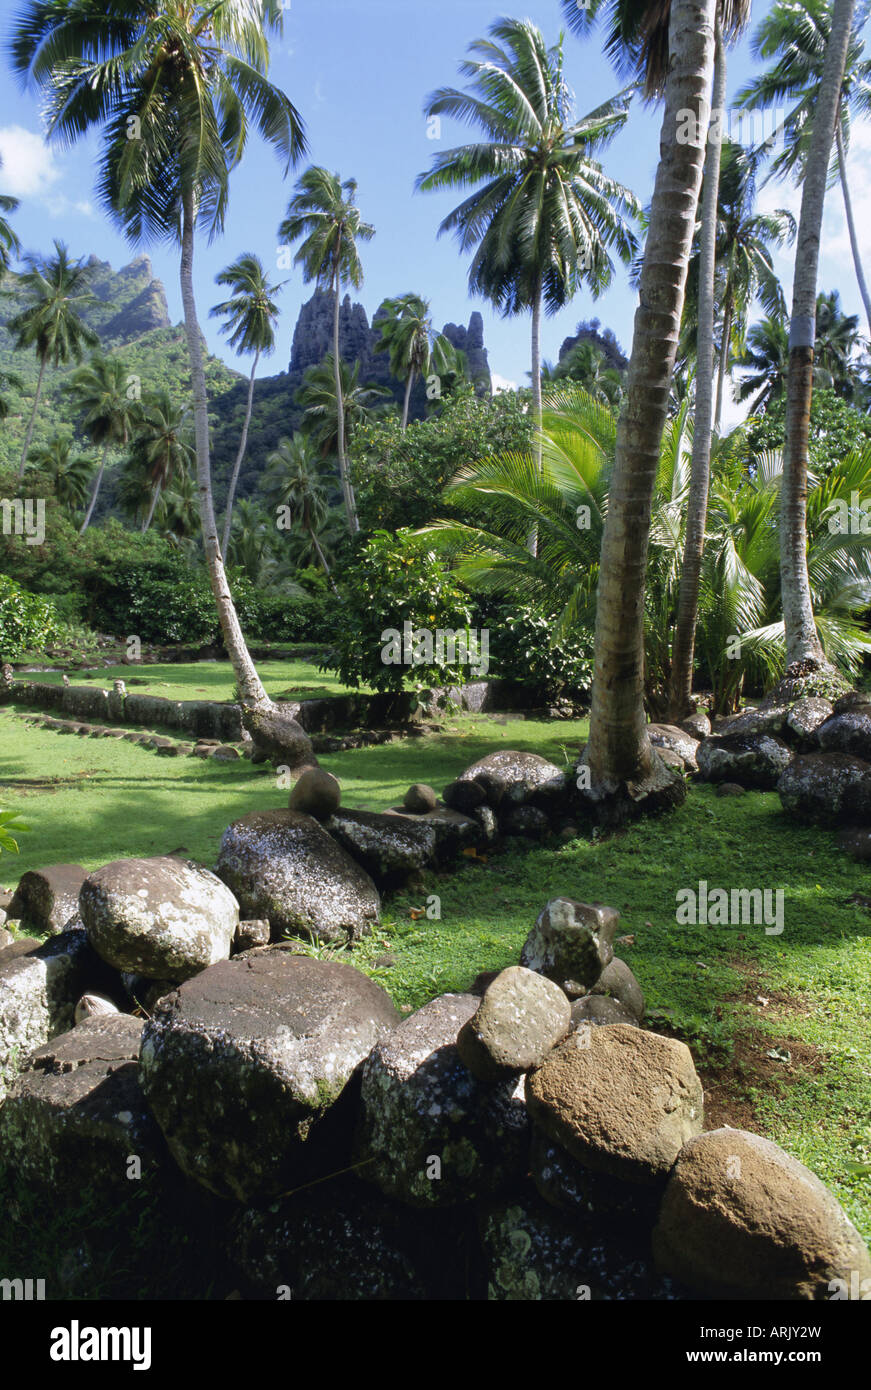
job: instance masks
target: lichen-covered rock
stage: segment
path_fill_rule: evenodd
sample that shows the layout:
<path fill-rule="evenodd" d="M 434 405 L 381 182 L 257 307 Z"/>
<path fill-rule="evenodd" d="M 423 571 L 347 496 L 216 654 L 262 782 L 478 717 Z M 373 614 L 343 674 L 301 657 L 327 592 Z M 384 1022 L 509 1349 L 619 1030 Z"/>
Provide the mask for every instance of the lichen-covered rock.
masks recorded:
<path fill-rule="evenodd" d="M 10 919 L 19 920 L 25 930 L 41 935 L 48 933 L 55 934 L 61 932 L 78 911 L 78 894 L 88 874 L 82 866 L 74 864 L 58 864 L 25 873 L 19 882 L 7 914 Z"/>
<path fill-rule="evenodd" d="M 271 1196 L 346 1166 L 351 1120 L 339 1103 L 355 1071 L 376 1043 L 391 1033 L 399 1018 L 387 994 L 364 974 L 343 963 L 314 959 L 278 945 L 219 963 L 189 980 L 160 1002 L 144 1029 L 140 1057 L 140 1083 L 181 1171 L 218 1195 L 244 1201 Z"/>
<path fill-rule="evenodd" d="M 239 904 L 223 882 L 202 866 L 169 855 L 145 859 L 133 858 L 111 862 L 87 877 L 79 896 L 80 912 L 91 942 L 98 954 L 118 970 L 143 974 L 148 978 L 180 981 L 229 956 L 239 917 Z"/>
<path fill-rule="evenodd" d="M 683 1043 L 621 1023 L 570 1034 L 527 1080 L 527 1102 L 532 1122 L 588 1168 L 623 1180 L 648 1185 L 662 1184 L 685 1142 L 701 1132 L 703 1121 L 703 1091 L 688 1048 Z"/>
<path fill-rule="evenodd" d="M 659 1189 L 626 1182 L 607 1174 L 596 1172 L 572 1157 L 567 1151 L 533 1125 L 530 1165 L 531 1176 L 540 1195 L 549 1205 L 586 1221 L 606 1222 L 613 1230 L 614 1224 L 629 1225 L 649 1235 L 656 1218 L 661 1194 Z"/>
<path fill-rule="evenodd" d="M 320 767 L 314 767 L 303 770 L 291 791 L 289 802 L 289 809 L 308 814 L 320 820 L 325 820 L 338 810 L 341 800 L 341 787 L 337 778 Z"/>
<path fill-rule="evenodd" d="M 235 953 L 245 951 L 267 945 L 270 940 L 270 926 L 267 919 L 249 919 L 239 921 L 234 938 L 233 948 Z"/>
<path fill-rule="evenodd" d="M 167 1159 L 162 1137 L 141 1093 L 137 1077 L 142 1020 L 117 1013 L 88 1019 L 33 1051 L 0 1109 L 0 1162 L 15 1168 L 18 1178 L 58 1195 L 92 1187 L 103 1193 L 129 1188 L 129 1160 L 132 1155 L 141 1161 L 140 1181 L 154 1177 Z"/>
<path fill-rule="evenodd" d="M 469 766 L 443 794 L 446 804 L 467 813 L 483 800 L 495 809 L 507 811 L 509 807 L 530 803 L 546 810 L 560 801 L 566 791 L 566 778 L 562 770 L 536 754 L 505 749 L 491 753 Z M 473 782 L 484 794 L 472 804 L 468 804 L 468 786 Z"/>
<path fill-rule="evenodd" d="M 546 813 L 539 807 L 532 805 L 514 806 L 500 817 L 500 827 L 506 834 L 535 839 L 540 839 L 549 833 L 551 823 Z"/>
<path fill-rule="evenodd" d="M 698 746 L 697 759 L 700 775 L 708 782 L 735 782 L 747 788 L 762 790 L 774 790 L 782 774 L 789 765 L 794 755 L 783 740 L 765 733 L 733 735 L 731 726 L 727 735 L 711 735 Z"/>
<path fill-rule="evenodd" d="M 666 724 L 650 723 L 647 730 L 651 743 L 658 748 L 678 755 L 687 769 L 691 771 L 697 771 L 696 755 L 699 739 L 678 726 Z"/>
<path fill-rule="evenodd" d="M 640 1024 L 644 1016 L 645 1008 L 645 999 L 641 986 L 626 962 L 615 956 L 605 968 L 598 980 L 593 986 L 591 992 L 594 996 L 605 995 L 624 1006 Z"/>
<path fill-rule="evenodd" d="M 824 660 L 805 658 L 789 665 L 782 679 L 765 697 L 764 705 L 791 704 L 800 699 L 808 697 L 820 697 L 834 701 L 851 692 L 848 683 L 837 671 Z"/>
<path fill-rule="evenodd" d="M 776 736 L 784 735 L 787 726 L 790 707 L 787 703 L 778 703 L 746 708 L 729 721 L 728 736 L 742 738 L 765 734 Z"/>
<path fill-rule="evenodd" d="M 864 707 L 858 707 L 833 714 L 817 727 L 815 739 L 817 745 L 824 752 L 835 752 L 871 761 L 871 709 Z"/>
<path fill-rule="evenodd" d="M 677 727 L 689 734 L 699 742 L 711 733 L 711 719 L 704 710 L 698 710 L 678 722 Z"/>
<path fill-rule="evenodd" d="M 871 783 L 871 764 L 848 754 L 816 752 L 796 756 L 779 780 L 777 790 L 784 810 L 796 818 L 809 823 L 833 824 L 852 816 L 856 794 L 862 787 Z"/>
<path fill-rule="evenodd" d="M 326 825 L 327 830 L 379 885 L 389 885 L 403 880 L 410 874 L 436 864 L 437 830 L 423 817 L 402 817 L 356 810 L 342 809 L 331 816 Z"/>
<path fill-rule="evenodd" d="M 790 737 L 802 748 L 807 748 L 813 744 L 817 730 L 833 714 L 833 706 L 831 702 L 821 697 L 805 697 L 795 702 L 790 709 L 786 721 L 787 728 L 785 736 Z"/>
<path fill-rule="evenodd" d="M 421 814 L 436 809 L 438 802 L 436 794 L 433 788 L 427 784 L 415 783 L 408 788 L 403 800 L 403 806 L 405 810 L 413 814 Z"/>
<path fill-rule="evenodd" d="M 487 803 L 482 803 L 471 812 L 471 817 L 479 824 L 481 831 L 481 837 L 485 843 L 493 843 L 499 838 L 499 823 L 495 812 Z M 536 811 L 536 808 L 530 807 L 526 808 L 515 808 L 519 811 L 524 810 Z"/>
<path fill-rule="evenodd" d="M 456 1045 L 459 1031 L 479 1008 L 476 996 L 447 994 L 436 998 L 402 1022 L 392 1035 L 376 1046 L 364 1064 L 362 1080 L 362 1114 L 355 1146 L 362 1176 L 378 1185 L 385 1194 L 415 1207 L 449 1206 L 499 1192 L 524 1173 L 529 1139 L 522 1078 L 489 1084 L 479 1082 L 462 1062 Z"/>
<path fill-rule="evenodd" d="M 639 1026 L 639 1021 L 634 1012 L 624 1004 L 613 998 L 592 993 L 574 1000 L 571 1006 L 571 1031 L 579 1031 L 584 1025 L 593 1026 L 606 1026 L 614 1024 L 623 1024 L 635 1027 Z"/>
<path fill-rule="evenodd" d="M 415 823 L 425 823 L 433 829 L 436 839 L 436 855 L 439 863 L 448 862 L 467 848 L 474 848 L 486 842 L 486 833 L 477 819 L 446 807 L 439 806 L 434 810 L 420 814 L 412 814 L 399 808 L 392 808 L 383 814 L 408 819 Z"/>
<path fill-rule="evenodd" d="M 539 1065 L 550 1051 L 568 1032 L 571 1016 L 571 1007 L 566 996 L 558 986 L 541 975 L 521 967 L 510 967 L 499 974 L 486 990 L 477 1011 L 462 1027 L 457 1038 L 458 1051 L 464 1063 L 478 1079 L 489 1082 L 508 1079 Z"/>
<path fill-rule="evenodd" d="M 613 958 L 613 941 L 620 914 L 614 909 L 598 903 L 588 904 L 565 898 L 555 898 L 546 905 L 524 943 L 521 954 L 521 964 L 555 982 L 571 997 L 578 997 L 587 993 Z"/>
<path fill-rule="evenodd" d="M 243 918 L 267 918 L 274 938 L 286 933 L 298 935 L 311 933 L 321 940 L 355 940 L 366 934 L 379 919 L 380 898 L 372 880 L 316 819 L 299 812 L 276 810 L 249 814 L 230 825 L 222 838 L 216 871 L 237 897 Z"/>
<path fill-rule="evenodd" d="M 482 1243 L 488 1268 L 488 1300 L 493 1301 L 669 1300 L 677 1296 L 670 1281 L 657 1275 L 643 1241 L 617 1237 L 607 1226 L 578 1226 L 530 1195 L 492 1207 L 481 1216 Z"/>
<path fill-rule="evenodd" d="M 59 934 L 43 944 L 18 955 L 15 945 L 8 950 L 16 953 L 0 965 L 0 1102 L 5 1094 L 5 1088 L 29 1054 L 55 1036 L 73 1028 L 75 1004 L 87 989 L 103 987 L 108 972 L 89 944 L 85 931 L 77 928 Z"/>
<path fill-rule="evenodd" d="M 277 705 L 267 709 L 251 709 L 243 707 L 242 722 L 244 730 L 250 734 L 257 757 L 284 765 L 294 771 L 301 768 L 317 766 L 317 760 L 310 739 L 301 726 L 288 712 Z"/>
<path fill-rule="evenodd" d="M 764 1300 L 819 1300 L 868 1296 L 871 1281 L 860 1294 L 862 1282 L 871 1279 L 871 1259 L 863 1241 L 832 1194 L 811 1171 L 765 1137 L 726 1127 L 692 1138 L 681 1151 L 665 1191 L 652 1242 L 660 1269 L 697 1291 L 713 1297 Z"/>

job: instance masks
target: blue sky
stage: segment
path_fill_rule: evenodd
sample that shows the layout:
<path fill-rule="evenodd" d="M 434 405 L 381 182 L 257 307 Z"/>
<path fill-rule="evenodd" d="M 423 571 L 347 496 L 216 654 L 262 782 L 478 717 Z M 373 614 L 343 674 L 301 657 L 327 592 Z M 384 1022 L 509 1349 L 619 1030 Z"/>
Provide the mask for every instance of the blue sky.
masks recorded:
<path fill-rule="evenodd" d="M 562 25 L 558 0 L 529 0 L 517 9 L 486 0 L 288 0 L 283 40 L 274 42 L 271 78 L 289 94 L 305 119 L 312 161 L 357 178 L 360 210 L 376 227 L 376 238 L 363 248 L 365 283 L 359 296 L 370 315 L 385 296 L 416 290 L 431 300 L 435 322 L 466 321 L 473 307 L 482 310 L 492 371 L 510 382 L 525 383 L 529 356 L 529 318 L 504 320 L 467 294 L 467 266 L 450 237 L 436 238 L 438 225 L 456 197 L 413 193 L 414 177 L 429 166 L 433 152 L 466 140 L 466 127 L 443 120 L 440 141 L 430 140 L 422 110 L 425 95 L 437 86 L 459 84 L 457 65 L 471 39 L 480 37 L 501 13 L 530 17 L 553 39 Z M 66 240 L 76 255 L 96 254 L 119 268 L 136 254 L 99 211 L 93 196 L 93 142 L 68 151 L 46 149 L 41 139 L 38 99 L 21 91 L 5 66 L 0 66 L 0 188 L 23 199 L 14 223 L 26 248 L 47 250 L 54 236 Z M 234 174 L 225 236 L 214 245 L 198 244 L 196 277 L 201 317 L 211 350 L 233 361 L 207 311 L 219 296 L 213 275 L 245 249 L 257 252 L 267 265 L 276 266 L 278 225 L 292 190 L 295 174 L 283 183 L 279 161 L 254 137 L 242 167 Z M 609 171 L 649 202 L 658 154 L 659 112 L 635 102 L 628 123 L 604 157 Z M 562 340 L 581 319 L 595 316 L 612 328 L 628 351 L 636 299 L 620 266 L 611 289 L 596 302 L 583 290 L 568 308 L 543 324 L 543 354 L 555 360 Z M 601 54 L 598 35 L 585 42 L 566 35 L 567 74 L 581 115 L 618 90 L 619 81 Z M 848 311 L 860 312 L 839 190 L 833 189 L 827 205 L 820 279 L 821 288 L 838 288 Z M 855 129 L 850 165 L 860 236 L 871 259 L 871 130 Z M 285 368 L 298 307 L 311 293 L 294 270 L 282 296 L 283 316 L 275 358 L 263 363 L 264 374 Z M 166 287 L 173 320 L 181 319 L 176 253 L 168 246 L 145 247 Z M 730 96 L 747 78 L 754 66 L 746 36 L 730 55 Z M 764 205 L 799 208 L 796 190 L 777 186 L 762 191 Z M 18 5 L 1 0 L 4 47 Z M 778 264 L 788 294 L 792 270 L 788 254 Z M 754 6 L 756 22 L 769 6 Z"/>

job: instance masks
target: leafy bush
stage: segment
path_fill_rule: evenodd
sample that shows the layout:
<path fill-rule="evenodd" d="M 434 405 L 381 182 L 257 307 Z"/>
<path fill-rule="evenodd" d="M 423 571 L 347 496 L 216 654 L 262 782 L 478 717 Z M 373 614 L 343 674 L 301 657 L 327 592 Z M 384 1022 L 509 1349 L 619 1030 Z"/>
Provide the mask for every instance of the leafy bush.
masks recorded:
<path fill-rule="evenodd" d="M 491 674 L 520 682 L 532 689 L 536 698 L 548 702 L 564 697 L 584 697 L 588 695 L 593 674 L 593 632 L 586 628 L 577 628 L 557 642 L 554 638 L 557 617 L 533 605 L 515 605 L 499 609 L 483 622 L 490 630 Z"/>
<path fill-rule="evenodd" d="M 276 592 L 255 595 L 253 621 L 249 634 L 262 641 L 279 642 L 305 642 L 322 643 L 332 641 L 336 633 L 339 605 L 334 595 L 317 595 L 301 598 L 291 598 Z"/>
<path fill-rule="evenodd" d="M 854 449 L 861 448 L 871 437 L 871 418 L 846 402 L 831 389 L 814 388 L 811 406 L 809 448 L 809 464 L 811 471 L 825 477 L 832 468 Z M 748 462 L 752 467 L 758 455 L 784 449 L 786 401 L 778 400 L 762 415 L 749 418 L 746 427 Z"/>
<path fill-rule="evenodd" d="M 5 661 L 17 659 L 26 652 L 44 650 L 47 644 L 57 639 L 59 630 L 56 611 L 51 603 L 26 591 L 8 575 L 0 574 L 0 656 Z"/>
<path fill-rule="evenodd" d="M 446 567 L 427 546 L 404 530 L 393 534 L 377 531 L 361 550 L 355 571 L 345 575 L 340 612 L 341 620 L 337 640 L 321 669 L 336 670 L 345 683 L 355 688 L 363 682 L 380 691 L 400 691 L 409 677 L 420 687 L 463 684 L 471 669 L 457 660 L 449 663 L 423 659 L 412 664 L 383 658 L 391 640 L 384 635 L 389 629 L 403 636 L 406 622 L 415 630 L 426 629 L 435 640 L 438 629 L 455 632 L 467 629 L 472 619 L 467 599 Z M 409 650 L 410 658 L 421 654 L 423 648 Z"/>

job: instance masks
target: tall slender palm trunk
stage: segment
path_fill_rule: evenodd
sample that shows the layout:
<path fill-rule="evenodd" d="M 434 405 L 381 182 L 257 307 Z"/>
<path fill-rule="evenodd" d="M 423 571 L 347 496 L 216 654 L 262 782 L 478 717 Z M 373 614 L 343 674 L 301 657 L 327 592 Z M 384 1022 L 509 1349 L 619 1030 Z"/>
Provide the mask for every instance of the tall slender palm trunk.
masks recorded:
<path fill-rule="evenodd" d="M 724 305 L 724 312 L 719 355 L 716 401 L 714 423 L 716 431 L 720 431 L 725 378 L 730 352 L 733 312 L 733 299 L 731 285 L 726 290 Z"/>
<path fill-rule="evenodd" d="M 349 532 L 353 534 L 359 531 L 359 525 L 354 494 L 349 472 L 345 447 L 345 407 L 341 373 L 341 363 L 339 351 L 340 294 L 339 271 L 339 260 L 340 244 L 336 244 L 336 266 L 334 278 L 334 309 L 333 342 L 334 374 L 337 410 L 337 450 L 341 483 Z"/>
<path fill-rule="evenodd" d="M 536 463 L 538 472 L 542 472 L 542 394 L 541 371 L 541 332 L 542 288 L 540 278 L 536 284 L 532 305 L 531 350 L 531 378 L 532 384 Z M 536 557 L 538 549 L 538 527 L 533 526 L 530 536 L 528 546 L 531 555 Z"/>
<path fill-rule="evenodd" d="M 603 534 L 597 604 L 595 659 L 590 735 L 584 759 L 589 771 L 588 800 L 610 817 L 613 811 L 677 800 L 682 789 L 654 755 L 646 730 L 644 702 L 644 596 L 652 500 L 676 354 L 705 154 L 714 61 L 716 0 L 674 0 L 670 23 L 670 55 L 658 165 L 641 277 L 625 403 L 619 424 L 609 507 Z M 677 140 L 686 110 L 695 115 L 697 140 L 685 144 Z"/>
<path fill-rule="evenodd" d="M 782 607 L 785 628 L 787 665 L 806 659 L 824 659 L 815 625 L 807 566 L 807 463 L 813 379 L 818 262 L 826 185 L 854 10 L 854 0 L 834 0 L 830 35 L 826 48 L 819 94 L 813 114 L 813 128 L 804 177 L 794 273 L 786 412 L 786 432 L 781 499 L 780 554 Z"/>
<path fill-rule="evenodd" d="M 248 708 L 264 708 L 271 704 L 247 648 L 227 580 L 216 528 L 211 480 L 207 393 L 202 350 L 202 337 L 197 315 L 193 284 L 195 216 L 193 195 L 189 191 L 183 195 L 183 206 L 180 281 L 192 382 L 196 449 L 197 492 L 205 556 L 224 641 L 233 667 L 241 703 Z"/>
<path fill-rule="evenodd" d="M 108 450 L 108 442 L 103 446 L 100 465 L 94 485 L 86 514 L 83 521 L 79 534 L 84 534 L 90 524 L 104 474 Z"/>
<path fill-rule="evenodd" d="M 332 575 L 330 568 L 311 522 L 307 520 L 306 525 L 310 538 L 315 549 L 327 580 L 334 595 L 338 596 L 338 590 Z"/>
<path fill-rule="evenodd" d="M 46 359 L 41 358 L 35 396 L 28 424 L 17 475 L 19 481 L 23 476 L 32 440 L 36 417 L 41 398 L 45 371 L 47 363 Z"/>
<path fill-rule="evenodd" d="M 255 375 L 261 352 L 257 349 L 249 380 L 246 409 L 240 440 L 229 485 L 221 547 L 223 556 L 228 553 L 235 493 L 242 461 L 245 454 L 252 411 L 255 380 Z"/>
<path fill-rule="evenodd" d="M 715 278 L 716 238 L 721 149 L 721 125 L 726 99 L 726 57 L 719 20 L 716 26 L 716 38 L 712 106 L 718 117 L 709 129 L 704 171 L 699 268 L 699 297 L 695 413 L 685 537 L 676 622 L 673 641 L 669 699 L 669 718 L 674 722 L 691 712 L 695 634 L 698 615 L 699 591 L 709 496 L 713 401 Z"/>
<path fill-rule="evenodd" d="M 401 422 L 401 432 L 405 432 L 407 428 L 409 415 L 411 394 L 414 377 L 414 369 L 410 368 L 406 381 Z"/>
<path fill-rule="evenodd" d="M 842 190 L 849 236 L 858 286 L 871 333 L 871 298 L 865 277 L 858 243 L 851 197 L 847 176 L 846 157 L 843 141 L 840 118 L 837 118 L 835 128 L 840 182 Z"/>
<path fill-rule="evenodd" d="M 153 491 L 148 512 L 141 529 L 143 534 L 149 530 L 152 523 L 157 504 L 162 491 L 162 481 L 159 479 Z"/>

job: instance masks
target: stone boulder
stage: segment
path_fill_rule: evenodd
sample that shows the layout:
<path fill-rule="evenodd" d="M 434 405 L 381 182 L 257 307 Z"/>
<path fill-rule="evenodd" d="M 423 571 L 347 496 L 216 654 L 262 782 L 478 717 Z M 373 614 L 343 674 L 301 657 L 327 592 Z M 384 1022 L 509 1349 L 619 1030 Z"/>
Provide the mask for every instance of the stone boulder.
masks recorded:
<path fill-rule="evenodd" d="M 500 827 L 505 834 L 540 840 L 550 832 L 550 822 L 548 816 L 540 807 L 532 805 L 515 806 L 500 816 Z M 474 814 L 479 815 L 483 811 L 491 810 L 489 807 L 482 807 Z"/>
<path fill-rule="evenodd" d="M 844 829 L 838 836 L 838 846 L 856 860 L 862 862 L 871 861 L 871 827 L 852 826 Z M 0 963 L 2 963 L 2 954 L 0 954 Z"/>
<path fill-rule="evenodd" d="M 777 790 L 784 810 L 793 817 L 809 823 L 829 825 L 851 818 L 859 791 L 871 783 L 871 765 L 849 754 L 816 752 L 796 756 L 779 780 Z"/>
<path fill-rule="evenodd" d="M 408 788 L 403 799 L 403 808 L 408 812 L 414 814 L 423 814 L 429 811 L 435 810 L 438 804 L 438 800 L 434 789 L 427 784 L 415 783 Z"/>
<path fill-rule="evenodd" d="M 816 728 L 815 742 L 823 752 L 847 754 L 871 762 L 871 708 L 858 707 L 833 714 Z"/>
<path fill-rule="evenodd" d="M 90 1187 L 102 1193 L 129 1191 L 129 1157 L 134 1154 L 142 1164 L 142 1179 L 155 1178 L 167 1159 L 161 1134 L 146 1105 L 137 1078 L 142 1021 L 124 1013 L 90 1018 L 35 1050 L 27 1060 L 0 1110 L 0 1157 L 26 1183 L 49 1189 L 55 1197 Z"/>
<path fill-rule="evenodd" d="M 436 864 L 436 829 L 423 817 L 414 818 L 347 809 L 342 809 L 333 814 L 326 823 L 326 829 L 381 887 L 400 883 L 411 874 Z"/>
<path fill-rule="evenodd" d="M 728 736 L 742 738 L 766 734 L 774 736 L 784 736 L 787 728 L 790 707 L 787 703 L 763 704 L 758 707 L 750 707 L 740 712 L 728 722 Z"/>
<path fill-rule="evenodd" d="M 74 1023 L 77 1027 L 99 1016 L 117 1015 L 122 1012 L 112 998 L 105 994 L 97 991 L 91 991 L 82 995 L 76 1005 L 74 1013 Z"/>
<path fill-rule="evenodd" d="M 84 930 L 77 928 L 58 934 L 42 945 L 33 943 L 20 954 L 16 948 L 24 942 L 8 948 L 10 953 L 0 965 L 0 1102 L 5 1094 L 5 1087 L 29 1054 L 58 1034 L 66 1032 L 73 1027 L 75 1006 L 85 991 L 104 987 L 109 973 L 90 945 Z"/>
<path fill-rule="evenodd" d="M 320 767 L 314 767 L 303 770 L 290 793 L 289 809 L 308 814 L 319 820 L 325 820 L 339 809 L 341 798 L 341 787 L 338 779 Z"/>
<path fill-rule="evenodd" d="M 7 913 L 8 919 L 20 921 L 23 928 L 38 935 L 60 933 L 78 912 L 78 894 L 88 874 L 82 866 L 74 864 L 60 864 L 26 872 L 19 882 Z"/>
<path fill-rule="evenodd" d="M 562 770 L 539 755 L 506 749 L 490 753 L 467 768 L 443 794 L 447 805 L 466 814 L 484 801 L 497 811 L 525 804 L 534 804 L 547 811 L 561 802 L 566 790 L 566 777 Z"/>
<path fill-rule="evenodd" d="M 677 727 L 689 734 L 699 742 L 712 732 L 711 720 L 707 713 L 702 710 L 698 710 L 678 722 Z"/>
<path fill-rule="evenodd" d="M 425 823 L 433 829 L 436 839 L 436 857 L 439 864 L 447 862 L 459 855 L 464 849 L 477 847 L 486 842 L 486 833 L 480 822 L 473 816 L 469 816 L 443 806 L 438 806 L 434 810 L 423 813 L 411 813 L 402 808 L 392 808 L 383 814 L 393 817 L 404 818 L 413 824 Z"/>
<path fill-rule="evenodd" d="M 660 1269 L 695 1290 L 712 1297 L 757 1300 L 821 1300 L 867 1296 L 871 1289 L 871 1259 L 864 1243 L 833 1195 L 812 1172 L 772 1142 L 752 1133 L 726 1127 L 692 1138 L 681 1151 L 665 1191 L 652 1242 Z"/>
<path fill-rule="evenodd" d="M 239 921 L 234 938 L 233 949 L 236 954 L 270 944 L 270 926 L 267 919 L 250 919 Z"/>
<path fill-rule="evenodd" d="M 267 760 L 287 767 L 292 771 L 318 765 L 311 741 L 301 725 L 287 712 L 278 705 L 260 710 L 242 709 L 242 725 L 253 741 L 255 757 L 260 760 Z"/>
<path fill-rule="evenodd" d="M 616 1225 L 642 1229 L 648 1238 L 656 1218 L 661 1194 L 658 1188 L 624 1182 L 607 1174 L 597 1172 L 576 1160 L 563 1148 L 534 1126 L 530 1157 L 531 1174 L 537 1191 L 548 1204 L 586 1223 L 606 1223 L 612 1231 Z"/>
<path fill-rule="evenodd" d="M 460 1056 L 473 1075 L 485 1082 L 504 1080 L 539 1066 L 548 1053 L 568 1032 L 571 1019 L 571 1007 L 566 996 L 558 986 L 541 975 L 521 967 L 510 967 L 499 974 L 486 990 L 477 1010 L 458 1033 L 457 1046 Z"/>
<path fill-rule="evenodd" d="M 583 996 L 597 982 L 603 971 L 613 958 L 613 941 L 620 914 L 615 909 L 596 903 L 588 904 L 565 898 L 555 898 L 546 905 L 524 943 L 521 953 L 521 964 L 555 982 L 571 997 Z"/>
<path fill-rule="evenodd" d="M 712 735 L 699 745 L 697 759 L 700 774 L 707 782 L 734 782 L 751 789 L 772 790 L 776 788 L 778 780 L 793 758 L 793 753 L 781 739 L 765 733 L 733 735 L 730 729 L 727 735 Z"/>
<path fill-rule="evenodd" d="M 372 880 L 316 819 L 300 812 L 276 810 L 249 814 L 230 825 L 222 838 L 216 872 L 237 897 L 243 918 L 267 918 L 274 938 L 286 933 L 301 935 L 311 933 L 320 940 L 355 940 L 367 934 L 380 915 L 380 897 Z"/>
<path fill-rule="evenodd" d="M 831 702 L 821 697 L 805 697 L 795 702 L 790 709 L 787 718 L 785 736 L 792 739 L 800 748 L 805 749 L 813 745 L 817 731 L 834 712 Z"/>
<path fill-rule="evenodd" d="M 571 1027 L 573 1032 L 580 1030 L 585 1026 L 606 1026 L 614 1024 L 623 1024 L 635 1027 L 639 1026 L 639 1021 L 634 1012 L 624 1004 L 613 998 L 604 995 L 590 994 L 574 1000 L 571 1006 Z"/>
<path fill-rule="evenodd" d="M 606 967 L 590 992 L 595 996 L 605 995 L 623 1006 L 633 1015 L 637 1022 L 642 1022 L 645 1010 L 645 999 L 641 986 L 626 962 L 615 956 Z"/>
<path fill-rule="evenodd" d="M 688 1048 L 681 1042 L 620 1023 L 570 1034 L 527 1080 L 527 1102 L 532 1123 L 589 1169 L 627 1181 L 649 1186 L 662 1185 L 683 1145 L 703 1129 L 703 1091 Z"/>
<path fill-rule="evenodd" d="M 475 1013 L 480 1001 L 475 996 L 447 994 L 436 998 L 403 1021 L 389 1037 L 375 1047 L 362 1069 L 362 1114 L 355 1147 L 361 1174 L 389 1196 L 414 1207 L 452 1206 L 496 1193 L 518 1179 L 525 1172 L 529 1135 L 521 1078 L 486 1085 L 475 1078 L 462 1061 L 457 1046 L 458 1033 Z"/>
<path fill-rule="evenodd" d="M 668 724 L 652 723 L 648 725 L 647 732 L 651 742 L 657 749 L 661 749 L 679 756 L 687 770 L 695 772 L 697 768 L 696 755 L 700 740 L 680 727 Z"/>
<path fill-rule="evenodd" d="M 391 1034 L 399 1018 L 386 992 L 350 965 L 311 958 L 281 946 L 258 950 L 211 967 L 162 1000 L 144 1028 L 140 1058 L 140 1083 L 181 1171 L 216 1194 L 245 1202 L 268 1197 L 347 1166 L 351 1121 L 340 1101 L 358 1066 L 377 1043 Z"/>
<path fill-rule="evenodd" d="M 229 956 L 239 917 L 238 902 L 220 879 L 199 865 L 167 855 L 152 858 L 115 860 L 89 876 L 82 887 L 79 900 L 82 918 L 96 952 L 119 971 L 139 973 L 151 979 L 180 981 Z"/>

